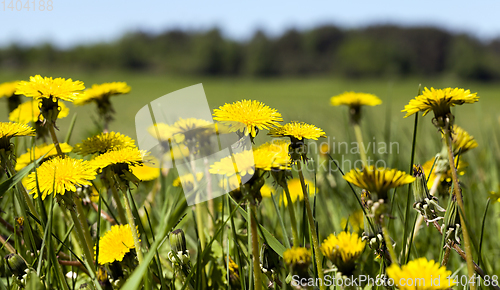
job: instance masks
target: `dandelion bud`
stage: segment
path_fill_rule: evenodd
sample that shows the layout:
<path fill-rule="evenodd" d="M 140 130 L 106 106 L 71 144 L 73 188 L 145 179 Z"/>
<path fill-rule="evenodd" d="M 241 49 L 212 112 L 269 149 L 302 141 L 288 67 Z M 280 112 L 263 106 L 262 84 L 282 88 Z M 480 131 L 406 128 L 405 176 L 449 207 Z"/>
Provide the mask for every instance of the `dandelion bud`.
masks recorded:
<path fill-rule="evenodd" d="M 269 271 L 274 272 L 274 270 L 278 268 L 280 265 L 279 256 L 275 251 L 265 244 L 263 244 L 261 248 L 260 260 L 261 266 L 263 273 L 267 273 Z"/>
<path fill-rule="evenodd" d="M 422 166 L 418 165 L 414 165 L 413 170 L 413 175 L 416 179 L 412 184 L 413 193 L 414 193 L 415 202 L 413 206 L 424 218 L 426 222 L 433 222 L 443 218 L 438 216 L 436 210 L 446 211 L 438 205 L 436 197 L 430 195 L 427 185 L 425 174 L 423 171 Z"/>
<path fill-rule="evenodd" d="M 181 253 L 183 254 L 188 251 L 187 250 L 186 244 L 185 235 L 182 229 L 177 229 L 171 232 L 169 239 L 171 246 L 172 250 L 177 253 Z"/>
<path fill-rule="evenodd" d="M 460 235 L 462 231 L 461 229 L 460 218 L 457 204 L 455 196 L 452 196 L 452 199 L 447 209 L 446 208 L 446 213 L 444 218 L 444 222 L 442 226 L 442 232 L 445 236 L 447 242 L 448 241 L 460 244 Z"/>
<path fill-rule="evenodd" d="M 27 268 L 27 266 L 24 260 L 19 255 L 15 254 L 10 254 L 4 257 L 7 266 L 11 273 L 20 277 L 24 275 Z"/>

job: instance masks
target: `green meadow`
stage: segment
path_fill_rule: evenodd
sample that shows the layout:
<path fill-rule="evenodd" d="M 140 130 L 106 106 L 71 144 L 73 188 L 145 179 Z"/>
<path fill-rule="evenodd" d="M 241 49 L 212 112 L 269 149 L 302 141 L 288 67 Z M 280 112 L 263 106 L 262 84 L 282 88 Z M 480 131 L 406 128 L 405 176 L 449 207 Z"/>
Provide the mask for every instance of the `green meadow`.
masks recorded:
<path fill-rule="evenodd" d="M 418 94 L 419 86 L 436 88 L 461 87 L 478 93 L 481 100 L 477 103 L 454 107 L 455 123 L 475 137 L 479 145 L 462 157 L 468 164 L 464 175 L 460 177 L 464 198 L 465 209 L 474 246 L 473 255 L 475 261 L 481 260 L 481 266 L 490 275 L 500 273 L 500 204 L 492 202 L 488 204 L 491 191 L 500 192 L 500 83 L 486 83 L 462 81 L 453 77 L 388 79 L 344 79 L 327 76 L 299 78 L 245 78 L 180 76 L 116 72 L 64 72 L 50 71 L 46 76 L 70 78 L 83 81 L 87 87 L 105 82 L 124 81 L 132 87 L 131 93 L 111 98 L 116 114 L 110 126 L 110 130 L 125 134 L 135 139 L 135 114 L 146 104 L 166 94 L 202 82 L 211 109 L 243 99 L 258 100 L 282 113 L 284 122 L 301 121 L 312 124 L 323 129 L 328 137 L 315 143 L 327 142 L 331 149 L 338 148 L 331 155 L 345 172 L 351 170 L 353 164 L 342 160 L 354 161 L 360 159 L 352 146 L 355 139 L 346 107 L 334 107 L 330 105 L 330 98 L 346 91 L 364 92 L 374 94 L 384 101 L 381 105 L 373 107 L 363 107 L 361 128 L 365 142 L 377 147 L 368 149 L 368 156 L 375 160 L 383 160 L 385 166 L 408 172 L 411 167 L 412 141 L 416 133 L 414 164 L 423 163 L 433 158 L 441 149 L 440 133 L 432 124 L 433 112 L 423 118 L 420 112 L 415 132 L 415 115 L 405 119 L 401 111 L 408 102 Z M 343 230 L 341 220 L 346 219 L 360 208 L 351 190 L 334 164 L 329 163 L 333 181 L 326 191 L 324 186 L 312 200 L 319 227 L 320 243 L 331 233 Z M 402 250 L 405 216 L 408 221 L 407 233 L 412 228 L 417 212 L 412 209 L 413 195 L 408 199 L 408 186 L 402 186 L 391 195 L 391 218 L 388 226 L 398 257 Z M 78 115 L 70 142 L 73 145 L 98 132 L 96 123 L 98 119 L 95 103 L 79 107 L 68 104 L 71 112 L 67 118 L 58 121 L 60 138 L 64 138 L 73 114 Z M 437 260 L 440 254 L 441 237 L 433 227 L 424 224 L 412 246 L 410 258 L 424 257 Z M 283 243 L 283 230 L 280 225 L 281 216 L 288 223 L 288 212 L 282 207 L 278 215 L 271 200 L 264 198 L 258 219 L 271 234 Z M 187 215 L 178 226 L 186 231 L 187 241 L 193 264 L 197 263 L 197 235 L 194 225 L 194 215 L 188 207 Z M 359 262 L 367 273 L 376 275 L 380 270 L 372 250 L 367 246 Z M 467 275 L 465 262 L 452 250 L 447 268 L 462 275 Z M 19 72 L 5 72 L 0 72 L 0 82 L 18 79 L 25 80 L 39 71 Z M 3 98 L 0 102 L 0 121 L 8 121 L 6 102 Z M 301 227 L 307 224 L 303 205 L 296 205 Z M 262 132 L 255 140 L 257 145 L 272 140 Z M 228 218 L 225 213 L 215 218 L 215 229 L 221 227 L 222 220 Z M 230 230 L 215 239 L 223 246 Z M 244 219 L 237 216 L 237 226 L 245 230 Z M 224 264 L 218 255 L 209 256 L 215 263 Z M 240 233 L 241 245 L 245 245 L 246 233 Z M 315 180 L 314 172 L 308 172 L 306 178 Z M 245 280 L 251 279 L 251 269 L 247 269 Z M 160 254 L 166 256 L 169 247 L 159 250 Z M 439 202 L 445 208 L 449 198 L 445 198 Z M 170 270 L 165 270 L 167 279 L 172 277 Z M 280 271 L 280 277 L 285 278 L 288 272 Z M 313 154 L 314 162 L 320 162 L 319 157 Z M 405 215 L 409 201 L 410 216 Z M 250 254 L 250 249 L 242 249 L 242 253 Z M 340 146 L 340 142 L 347 142 L 347 148 Z M 216 202 L 221 203 L 223 199 L 219 197 Z M 241 261 L 240 267 L 248 267 Z M 355 187 L 358 195 L 361 190 Z M 168 264 L 162 255 L 163 263 Z"/>

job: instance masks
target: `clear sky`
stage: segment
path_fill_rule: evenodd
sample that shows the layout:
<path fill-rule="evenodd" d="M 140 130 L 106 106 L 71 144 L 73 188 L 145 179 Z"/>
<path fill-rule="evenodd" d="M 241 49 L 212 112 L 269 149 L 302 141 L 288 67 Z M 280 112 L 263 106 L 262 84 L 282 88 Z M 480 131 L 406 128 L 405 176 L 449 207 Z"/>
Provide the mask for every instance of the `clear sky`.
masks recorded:
<path fill-rule="evenodd" d="M 323 24 L 333 24 L 348 28 L 362 27 L 371 24 L 397 24 L 406 26 L 419 25 L 433 25 L 455 32 L 466 32 L 482 39 L 490 39 L 500 36 L 500 0 L 457 0 L 453 1 L 443 0 L 398 1 L 380 0 L 304 0 L 300 1 L 254 0 L 175 0 L 154 1 L 122 0 L 52 0 L 52 11 L 39 11 L 41 0 L 29 0 L 30 4 L 30 12 L 24 8 L 19 11 L 15 8 L 11 11 L 8 7 L 11 2 L 19 8 L 26 5 L 27 0 L 0 0 L 0 47 L 13 42 L 32 44 L 47 41 L 65 47 L 77 44 L 111 41 L 130 31 L 139 29 L 154 32 L 175 28 L 203 30 L 216 26 L 220 28 L 225 35 L 237 39 L 247 39 L 257 29 L 263 29 L 271 35 L 276 35 L 289 28 L 306 29 Z M 35 1 L 37 11 L 33 11 L 33 1 Z M 45 7 L 51 1 L 44 0 Z"/>

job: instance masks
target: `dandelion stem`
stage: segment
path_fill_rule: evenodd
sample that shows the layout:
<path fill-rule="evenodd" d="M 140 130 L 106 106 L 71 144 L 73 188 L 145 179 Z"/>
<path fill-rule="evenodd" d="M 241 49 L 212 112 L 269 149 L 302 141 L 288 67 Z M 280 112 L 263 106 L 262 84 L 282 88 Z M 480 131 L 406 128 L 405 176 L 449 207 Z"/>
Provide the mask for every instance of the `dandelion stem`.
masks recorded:
<path fill-rule="evenodd" d="M 321 290 L 326 290 L 326 286 L 324 284 L 324 273 L 322 265 L 322 256 L 319 247 L 318 237 L 312 211 L 309 200 L 309 196 L 307 192 L 305 181 L 302 171 L 301 166 L 301 161 L 297 161 L 297 169 L 302 188 L 308 218 L 309 226 L 311 233 L 316 263 L 317 268 L 318 276 L 321 282 L 320 287 Z"/>
<path fill-rule="evenodd" d="M 110 186 L 112 193 L 114 201 L 115 200 L 119 218 L 121 223 L 124 224 L 128 223 L 127 222 L 127 218 L 126 218 L 124 209 L 122 204 L 121 199 L 114 185 L 112 185 Z"/>
<path fill-rule="evenodd" d="M 445 268 L 447 264 L 449 259 L 450 251 L 450 247 L 447 246 L 445 250 L 445 251 L 442 262 L 441 261 L 441 266 L 445 266 Z"/>
<path fill-rule="evenodd" d="M 359 123 L 358 124 L 357 122 L 353 124 L 354 129 L 356 138 L 358 145 L 358 147 L 363 164 L 364 167 L 368 166 L 367 161 L 367 156 L 365 151 L 365 147 L 364 147 L 362 134 L 361 129 Z"/>
<path fill-rule="evenodd" d="M 297 228 L 297 224 L 295 212 L 292 200 L 290 194 L 287 182 L 285 181 L 284 180 L 285 186 L 282 188 L 284 189 L 288 204 L 287 208 L 288 208 L 290 216 L 290 219 L 292 227 L 293 243 L 294 245 L 298 246 L 300 242 L 298 235 Z"/>
<path fill-rule="evenodd" d="M 250 201 L 250 206 L 251 216 L 250 220 L 251 226 L 250 224 L 251 230 L 251 237 L 252 251 L 253 261 L 254 283 L 254 290 L 258 290 L 262 289 L 262 284 L 260 264 L 260 258 L 259 243 L 257 227 L 257 223 L 255 215 L 256 215 L 256 206 Z"/>
<path fill-rule="evenodd" d="M 466 254 L 466 261 L 468 272 L 469 280 L 473 280 L 474 268 L 470 238 L 465 221 L 465 212 L 462 197 L 461 190 L 458 181 L 457 171 L 455 166 L 454 159 L 451 142 L 451 132 L 449 129 L 445 137 L 446 146 L 448 150 L 448 154 L 454 187 L 454 195 L 461 210 L 459 213 L 462 229 L 464 241 L 464 245 Z M 476 288 L 475 282 L 469 285 L 471 290 L 475 290 Z"/>
<path fill-rule="evenodd" d="M 141 245 L 137 231 L 137 229 L 130 205 L 131 204 L 129 198 L 128 194 L 125 191 L 123 194 L 125 197 L 125 208 L 127 216 L 128 223 L 131 229 L 132 234 L 139 264 L 141 264 L 143 260 L 143 255 Z"/>
<path fill-rule="evenodd" d="M 82 225 L 80 220 L 78 217 L 76 210 L 72 209 L 71 208 L 70 212 L 74 225 L 79 242 L 80 246 L 82 249 L 84 254 L 87 261 L 93 261 L 93 256 L 91 250 L 88 246 L 83 230 L 83 225 Z M 91 266 L 91 268 L 94 273 L 94 270 Z"/>
<path fill-rule="evenodd" d="M 56 134 L 54 126 L 56 124 L 49 122 L 49 124 L 47 124 L 53 143 L 56 149 L 58 155 L 63 155 L 63 153 L 60 147 L 60 145 L 57 137 Z"/>
<path fill-rule="evenodd" d="M 202 204 L 198 203 L 195 206 L 195 212 L 197 227 L 198 231 L 198 235 L 200 242 L 201 250 L 203 251 L 205 247 L 205 239 L 203 221 L 203 217 Z"/>
<path fill-rule="evenodd" d="M 80 200 L 76 194 L 73 194 L 76 211 L 78 215 L 78 217 L 82 226 L 83 231 L 85 239 L 85 243 L 86 242 L 89 249 L 93 249 L 93 244 L 85 214 Z"/>

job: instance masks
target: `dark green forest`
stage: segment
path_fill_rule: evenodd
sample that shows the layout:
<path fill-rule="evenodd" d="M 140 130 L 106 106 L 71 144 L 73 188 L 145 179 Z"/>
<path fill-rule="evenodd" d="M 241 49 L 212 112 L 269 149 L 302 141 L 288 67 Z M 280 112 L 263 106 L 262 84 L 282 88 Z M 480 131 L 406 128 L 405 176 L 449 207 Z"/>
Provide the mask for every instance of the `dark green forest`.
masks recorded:
<path fill-rule="evenodd" d="M 286 76 L 335 75 L 351 78 L 422 75 L 433 76 L 446 74 L 465 79 L 488 81 L 500 79 L 500 38 L 486 42 L 465 34 L 455 34 L 441 29 L 430 27 L 421 27 L 405 28 L 394 26 L 374 26 L 361 29 L 348 30 L 333 26 L 324 26 L 309 30 L 289 30 L 277 37 L 270 37 L 258 30 L 249 41 L 236 41 L 223 36 L 220 30 L 216 29 L 202 32 L 171 30 L 156 34 L 139 31 L 127 34 L 114 42 L 77 46 L 66 49 L 60 49 L 50 44 L 43 44 L 36 46 L 24 46 L 16 44 L 0 48 L 0 70 L 20 70 L 28 68 L 39 67 L 59 69 L 63 68 L 83 70 L 129 70 L 162 73 L 241 76 Z"/>

